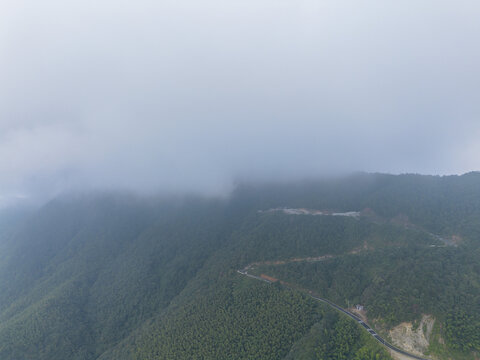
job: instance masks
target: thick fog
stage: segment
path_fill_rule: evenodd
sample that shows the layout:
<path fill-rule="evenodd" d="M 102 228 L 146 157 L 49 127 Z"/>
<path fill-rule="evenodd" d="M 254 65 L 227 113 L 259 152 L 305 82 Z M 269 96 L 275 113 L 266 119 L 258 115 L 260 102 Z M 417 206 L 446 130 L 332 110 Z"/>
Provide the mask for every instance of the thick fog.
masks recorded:
<path fill-rule="evenodd" d="M 0 4 L 0 206 L 22 198 L 47 197 L 64 190 L 80 188 L 128 188 L 145 191 L 201 192 L 211 194 L 226 193 L 237 180 L 291 179 L 358 170 L 400 173 L 451 174 L 480 169 L 480 2 L 428 0 L 385 1 L 190 0 L 95 0 L 3 0 Z"/>

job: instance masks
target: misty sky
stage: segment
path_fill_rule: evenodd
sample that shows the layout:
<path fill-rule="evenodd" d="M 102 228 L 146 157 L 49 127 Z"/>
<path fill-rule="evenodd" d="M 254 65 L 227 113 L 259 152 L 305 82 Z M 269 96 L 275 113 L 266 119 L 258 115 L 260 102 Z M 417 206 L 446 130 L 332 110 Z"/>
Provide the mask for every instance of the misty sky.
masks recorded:
<path fill-rule="evenodd" d="M 0 5 L 0 206 L 18 198 L 46 197 L 70 188 L 130 188 L 143 190 L 225 192 L 237 180 L 290 179 L 356 170 L 401 173 L 451 174 L 480 169 L 480 1 L 404 0 L 400 1 L 204 0 L 1 0 Z"/>

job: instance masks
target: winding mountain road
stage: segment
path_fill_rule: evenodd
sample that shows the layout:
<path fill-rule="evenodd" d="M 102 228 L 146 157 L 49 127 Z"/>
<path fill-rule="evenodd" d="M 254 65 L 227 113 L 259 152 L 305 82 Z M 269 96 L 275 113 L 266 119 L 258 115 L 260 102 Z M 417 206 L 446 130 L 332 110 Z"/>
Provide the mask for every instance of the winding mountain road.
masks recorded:
<path fill-rule="evenodd" d="M 357 322 L 373 337 L 379 342 L 386 347 L 395 352 L 413 359 L 422 360 L 430 360 L 409 353 L 403 350 L 398 348 L 391 344 L 386 341 L 381 337 L 367 324 L 361 319 L 352 313 L 346 310 L 330 301 L 326 299 L 315 296 L 311 294 L 307 294 L 312 298 L 318 301 L 325 303 L 331 307 L 343 313 L 353 319 Z M 237 270 L 238 273 L 251 278 L 268 283 L 272 283 L 272 281 L 262 277 L 250 274 L 245 270 L 249 268 L 248 265 L 245 269 L 241 270 Z"/>

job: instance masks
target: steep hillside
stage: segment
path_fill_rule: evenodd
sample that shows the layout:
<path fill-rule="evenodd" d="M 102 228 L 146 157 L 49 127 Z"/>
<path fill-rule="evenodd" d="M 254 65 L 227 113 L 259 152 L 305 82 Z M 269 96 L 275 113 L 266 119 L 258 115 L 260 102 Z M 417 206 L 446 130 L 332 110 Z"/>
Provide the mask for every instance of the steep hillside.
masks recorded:
<path fill-rule="evenodd" d="M 271 285 L 240 276 L 236 271 L 257 262 L 256 270 L 315 291 L 343 306 L 359 303 L 366 305 L 367 315 L 383 332 L 405 321 L 416 322 L 426 313 L 437 318 L 433 338 L 443 339 L 430 347 L 431 356 L 441 356 L 451 351 L 468 356 L 474 351 L 480 351 L 479 291 L 480 255 L 480 174 L 472 173 L 459 177 L 425 177 L 414 175 L 397 176 L 360 174 L 345 179 L 314 181 L 298 184 L 242 185 L 227 199 L 185 198 L 144 198 L 120 193 L 68 195 L 57 198 L 38 210 L 14 221 L 2 215 L 0 236 L 0 358 L 7 360 L 30 359 L 242 359 L 315 358 L 362 359 L 388 358 L 385 350 L 354 323 L 297 291 L 279 284 Z M 280 211 L 264 211 L 279 207 L 317 209 L 326 213 L 358 211 L 360 216 L 293 215 Z M 327 255 L 327 261 L 298 261 Z"/>

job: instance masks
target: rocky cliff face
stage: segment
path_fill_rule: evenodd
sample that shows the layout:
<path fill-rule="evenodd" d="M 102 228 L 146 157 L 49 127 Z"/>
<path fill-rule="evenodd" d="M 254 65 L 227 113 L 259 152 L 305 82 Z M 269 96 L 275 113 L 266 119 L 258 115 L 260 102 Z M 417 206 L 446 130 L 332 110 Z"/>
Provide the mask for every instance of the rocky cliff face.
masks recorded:
<path fill-rule="evenodd" d="M 400 324 L 389 331 L 389 334 L 392 340 L 393 344 L 414 354 L 423 355 L 427 349 L 429 345 L 435 319 L 430 315 L 423 315 L 419 325 L 415 329 L 412 323 L 406 322 Z"/>

